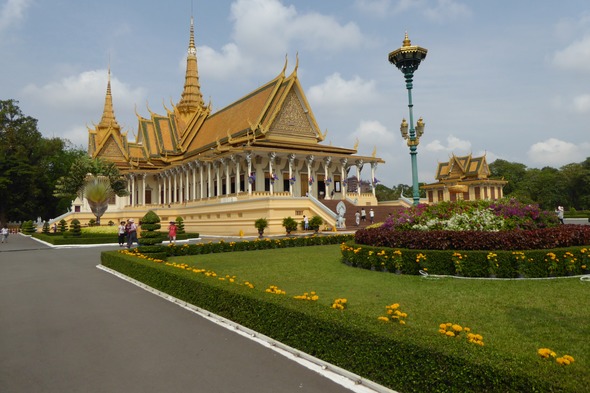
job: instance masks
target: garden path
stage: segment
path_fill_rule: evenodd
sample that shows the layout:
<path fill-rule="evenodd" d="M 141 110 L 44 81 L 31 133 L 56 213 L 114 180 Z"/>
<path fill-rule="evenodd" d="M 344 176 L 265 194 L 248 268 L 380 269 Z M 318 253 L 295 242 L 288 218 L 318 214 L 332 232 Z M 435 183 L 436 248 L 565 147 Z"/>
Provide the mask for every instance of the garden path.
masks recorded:
<path fill-rule="evenodd" d="M 280 355 L 276 352 L 205 319 L 96 268 L 101 251 L 117 249 L 117 245 L 86 248 L 51 248 L 23 235 L 11 235 L 6 244 L 0 244 L 0 375 L 0 391 L 4 393 L 27 392 L 181 392 L 283 392 L 309 392 L 338 393 L 350 390 Z"/>

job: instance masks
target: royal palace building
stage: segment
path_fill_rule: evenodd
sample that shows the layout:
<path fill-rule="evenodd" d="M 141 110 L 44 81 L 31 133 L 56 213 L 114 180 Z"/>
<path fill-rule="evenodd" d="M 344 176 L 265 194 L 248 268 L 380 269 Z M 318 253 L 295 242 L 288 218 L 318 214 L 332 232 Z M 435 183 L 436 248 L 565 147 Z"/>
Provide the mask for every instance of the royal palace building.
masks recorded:
<path fill-rule="evenodd" d="M 260 217 L 269 219 L 268 233 L 285 233 L 280 222 L 289 215 L 299 221 L 304 216 L 320 215 L 328 227 L 345 226 L 336 214 L 335 201 L 342 201 L 350 207 L 377 205 L 375 194 L 375 170 L 385 161 L 375 156 L 359 156 L 355 148 L 338 147 L 325 143 L 326 133 L 321 132 L 297 75 L 299 58 L 292 72 L 287 75 L 287 61 L 278 76 L 224 108 L 213 113 L 211 105 L 204 102 L 200 86 L 193 23 L 191 19 L 185 80 L 180 100 L 163 108 L 162 114 L 150 111 L 146 117 L 136 113 L 138 124 L 135 140 L 130 140 L 116 120 L 109 73 L 104 108 L 100 122 L 88 131 L 88 152 L 90 156 L 114 162 L 128 181 L 129 196 L 113 198 L 101 222 L 116 222 L 130 218 L 140 219 L 147 211 L 154 210 L 164 222 L 182 217 L 188 231 L 223 235 L 255 234 L 254 221 Z M 76 199 L 69 219 L 77 218 L 84 223 L 91 219 L 92 215 L 85 199 Z M 349 184 L 348 178 L 362 179 L 369 178 L 370 192 Z"/>

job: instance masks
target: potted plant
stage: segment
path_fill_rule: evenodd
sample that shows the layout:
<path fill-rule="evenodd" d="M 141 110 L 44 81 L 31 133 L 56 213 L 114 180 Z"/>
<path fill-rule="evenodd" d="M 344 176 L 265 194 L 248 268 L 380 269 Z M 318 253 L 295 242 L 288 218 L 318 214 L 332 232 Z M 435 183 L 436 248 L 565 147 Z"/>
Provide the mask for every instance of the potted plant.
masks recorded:
<path fill-rule="evenodd" d="M 316 215 L 309 220 L 309 228 L 314 230 L 316 233 L 318 232 L 320 227 L 323 223 L 323 219 L 320 216 Z"/>
<path fill-rule="evenodd" d="M 264 230 L 268 225 L 268 220 L 265 218 L 260 218 L 255 221 L 254 225 L 257 229 L 260 237 L 264 236 L 263 235 Z"/>
<path fill-rule="evenodd" d="M 297 222 L 292 217 L 288 216 L 289 217 L 285 217 L 282 222 L 282 225 L 285 229 L 288 236 L 291 232 L 296 230 L 297 228 Z"/>

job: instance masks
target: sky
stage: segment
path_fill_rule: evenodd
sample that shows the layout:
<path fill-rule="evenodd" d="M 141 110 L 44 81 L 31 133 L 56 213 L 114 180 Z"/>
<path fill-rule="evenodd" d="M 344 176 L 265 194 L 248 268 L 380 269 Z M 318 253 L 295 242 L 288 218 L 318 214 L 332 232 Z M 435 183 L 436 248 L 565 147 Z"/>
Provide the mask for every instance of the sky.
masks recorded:
<path fill-rule="evenodd" d="M 406 31 L 412 43 L 428 49 L 428 55 L 415 73 L 413 90 L 414 120 L 423 117 L 426 126 L 418 148 L 418 181 L 432 184 L 438 162 L 447 162 L 452 155 L 486 155 L 488 163 L 498 159 L 524 164 L 529 168 L 555 167 L 584 161 L 590 154 L 590 4 L 587 0 L 483 1 L 451 0 L 332 0 L 310 1 L 266 0 L 100 0 L 0 0 L 0 100 L 16 99 L 23 114 L 38 119 L 38 127 L 44 136 L 64 138 L 85 149 L 87 145 L 87 127 L 100 121 L 104 103 L 109 65 L 116 118 L 133 141 L 137 128 L 136 113 L 149 118 L 149 111 L 166 114 L 164 107 L 178 102 L 183 89 L 191 14 L 194 18 L 201 92 L 216 112 L 279 75 L 287 58 L 287 75 L 292 71 L 299 57 L 298 76 L 322 133 L 328 130 L 325 143 L 350 148 L 358 141 L 358 154 L 369 156 L 374 152 L 387 162 L 377 167 L 376 178 L 388 187 L 412 182 L 409 150 L 398 129 L 403 118 L 408 119 L 408 97 L 402 73 L 388 61 L 388 53 L 400 47 Z M 361 178 L 370 179 L 370 169 L 362 171 Z"/>

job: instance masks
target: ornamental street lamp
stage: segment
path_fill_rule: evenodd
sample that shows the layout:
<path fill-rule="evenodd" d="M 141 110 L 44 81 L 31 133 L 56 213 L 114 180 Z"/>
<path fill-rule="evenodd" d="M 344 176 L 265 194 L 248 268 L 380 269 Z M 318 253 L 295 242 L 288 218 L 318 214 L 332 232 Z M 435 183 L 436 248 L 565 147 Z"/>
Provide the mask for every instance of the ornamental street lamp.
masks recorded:
<path fill-rule="evenodd" d="M 413 115 L 412 90 L 413 74 L 418 68 L 422 60 L 426 57 L 427 49 L 412 44 L 406 32 L 402 47 L 390 52 L 388 58 L 390 63 L 394 64 L 404 75 L 408 92 L 409 124 L 403 119 L 400 129 L 403 138 L 406 140 L 410 150 L 412 170 L 413 198 L 413 204 L 418 205 L 420 200 L 418 179 L 417 162 L 417 147 L 419 143 L 419 139 L 422 135 L 424 130 L 424 123 L 421 117 L 414 128 Z"/>

